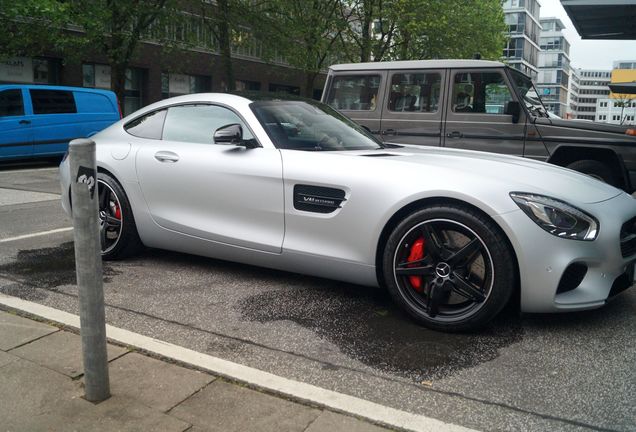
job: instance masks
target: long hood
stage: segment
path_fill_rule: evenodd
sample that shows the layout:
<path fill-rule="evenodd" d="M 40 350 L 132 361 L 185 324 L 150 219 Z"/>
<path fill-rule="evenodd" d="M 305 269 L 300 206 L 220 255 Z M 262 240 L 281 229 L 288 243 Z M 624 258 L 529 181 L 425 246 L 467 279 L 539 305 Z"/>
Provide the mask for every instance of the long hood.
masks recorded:
<path fill-rule="evenodd" d="M 549 164 L 518 157 L 473 151 L 423 147 L 405 147 L 393 149 L 385 149 L 358 153 L 359 156 L 377 160 L 381 159 L 390 164 L 404 164 L 403 170 L 416 170 L 420 172 L 435 172 L 443 176 L 466 176 L 477 182 L 481 179 L 496 182 L 502 188 L 512 191 L 528 192 L 547 195 L 574 203 L 584 203 L 589 204 L 608 200 L 622 193 L 619 189 L 577 172 Z"/>

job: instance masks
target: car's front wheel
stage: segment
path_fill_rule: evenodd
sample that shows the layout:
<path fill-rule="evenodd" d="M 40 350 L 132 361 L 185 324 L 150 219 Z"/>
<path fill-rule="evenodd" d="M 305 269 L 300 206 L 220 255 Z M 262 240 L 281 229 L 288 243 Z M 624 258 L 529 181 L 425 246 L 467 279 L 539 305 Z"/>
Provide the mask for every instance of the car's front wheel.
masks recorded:
<path fill-rule="evenodd" d="M 431 206 L 415 211 L 401 221 L 388 236 L 383 255 L 383 272 L 386 284 L 394 300 L 419 322 L 432 329 L 444 331 L 466 331 L 480 328 L 497 315 L 509 300 L 516 284 L 516 270 L 512 251 L 502 232 L 490 219 L 471 208 L 453 204 Z"/>
<path fill-rule="evenodd" d="M 98 193 L 100 237 L 102 258 L 106 260 L 119 259 L 135 254 L 143 247 L 138 235 L 131 207 L 123 189 L 115 179 L 104 173 L 98 173 Z"/>

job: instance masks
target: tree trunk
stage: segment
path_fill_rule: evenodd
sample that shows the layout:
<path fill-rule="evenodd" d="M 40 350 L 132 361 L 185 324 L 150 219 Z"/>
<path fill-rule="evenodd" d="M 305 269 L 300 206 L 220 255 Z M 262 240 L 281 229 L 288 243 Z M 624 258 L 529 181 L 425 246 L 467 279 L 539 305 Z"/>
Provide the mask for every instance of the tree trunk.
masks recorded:
<path fill-rule="evenodd" d="M 127 63 L 111 62 L 111 87 L 113 91 L 116 95 L 119 102 L 123 111 L 124 108 L 125 86 Z"/>
<path fill-rule="evenodd" d="M 313 72 L 306 72 L 305 75 L 305 83 L 304 96 L 308 98 L 313 98 L 314 83 L 317 76 L 317 74 Z"/>
<path fill-rule="evenodd" d="M 361 39 L 361 51 L 360 62 L 371 62 L 371 36 L 371 27 L 373 15 L 373 5 L 372 0 L 365 0 L 363 3 L 363 14 Z"/>
<path fill-rule="evenodd" d="M 235 84 L 231 52 L 231 41 L 229 21 L 230 17 L 228 0 L 218 0 L 219 8 L 221 12 L 221 20 L 219 24 L 219 38 L 221 59 L 221 63 L 225 84 L 225 91 L 235 91 Z"/>

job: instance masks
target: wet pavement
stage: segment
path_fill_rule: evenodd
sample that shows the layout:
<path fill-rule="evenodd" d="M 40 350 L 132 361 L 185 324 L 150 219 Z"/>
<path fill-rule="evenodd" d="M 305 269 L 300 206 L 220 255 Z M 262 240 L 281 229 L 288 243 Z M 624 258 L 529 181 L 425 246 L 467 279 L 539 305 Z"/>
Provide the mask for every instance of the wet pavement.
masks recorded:
<path fill-rule="evenodd" d="M 148 250 L 134 259 L 104 263 L 104 276 L 108 323 L 156 338 L 281 375 L 402 409 L 483 430 L 636 430 L 636 342 L 632 336 L 636 330 L 636 292 L 630 289 L 600 311 L 559 315 L 519 315 L 510 309 L 478 334 L 442 334 L 422 328 L 396 308 L 385 291 L 338 282 L 165 251 Z M 76 313 L 77 307 L 72 240 L 72 233 L 60 233 L 41 237 L 0 244 L 0 292 Z M 0 222 L 27 220 L 32 208 L 0 206 Z M 0 189 L 10 176 L 0 170 Z M 64 215 L 58 210 L 51 220 L 63 220 Z M 38 182 L 49 174 L 37 173 Z M 41 192 L 50 192 L 51 186 L 43 186 Z"/>

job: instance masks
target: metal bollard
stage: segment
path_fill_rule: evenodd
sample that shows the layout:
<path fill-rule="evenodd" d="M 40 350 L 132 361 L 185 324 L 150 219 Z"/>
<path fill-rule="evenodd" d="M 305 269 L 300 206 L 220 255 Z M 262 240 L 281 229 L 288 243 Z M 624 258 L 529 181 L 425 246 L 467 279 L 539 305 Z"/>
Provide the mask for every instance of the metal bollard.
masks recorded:
<path fill-rule="evenodd" d="M 80 331 L 82 343 L 85 389 L 85 398 L 92 402 L 100 402 L 110 397 L 106 335 L 101 251 L 98 216 L 99 208 L 95 148 L 95 142 L 88 139 L 77 139 L 70 142 L 69 149 L 69 158 L 71 174 L 71 195 L 74 235 L 74 242 L 76 269 L 80 309 Z"/>

